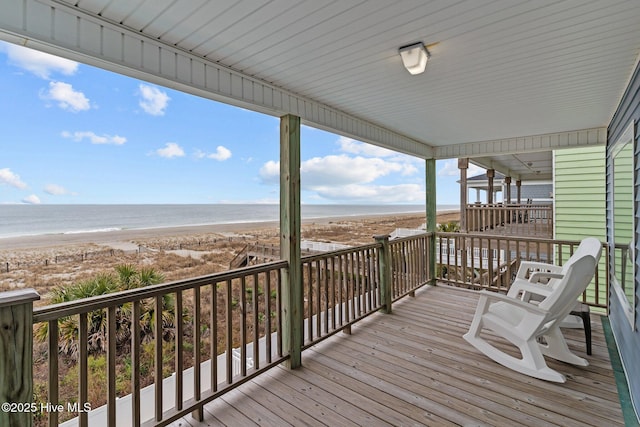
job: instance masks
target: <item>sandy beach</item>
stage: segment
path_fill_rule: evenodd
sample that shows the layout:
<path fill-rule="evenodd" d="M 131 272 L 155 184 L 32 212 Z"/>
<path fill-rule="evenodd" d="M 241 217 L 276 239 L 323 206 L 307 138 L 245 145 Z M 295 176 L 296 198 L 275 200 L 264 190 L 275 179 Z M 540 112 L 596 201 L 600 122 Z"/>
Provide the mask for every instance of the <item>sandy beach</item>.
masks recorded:
<path fill-rule="evenodd" d="M 109 231 L 101 232 L 27 236 L 0 239 L 0 291 L 31 286 L 44 295 L 52 288 L 86 279 L 100 272 L 110 272 L 118 265 L 126 264 L 145 265 L 160 271 L 167 280 L 177 280 L 227 270 L 231 260 L 247 243 L 257 243 L 277 246 L 279 239 L 278 222 L 259 222 Z M 371 243 L 374 235 L 391 233 L 397 228 L 417 228 L 426 222 L 423 214 L 404 214 L 337 217 L 302 220 L 302 240 L 309 240 L 345 244 L 354 246 Z M 438 224 L 460 219 L 458 211 L 444 211 L 438 213 Z"/>

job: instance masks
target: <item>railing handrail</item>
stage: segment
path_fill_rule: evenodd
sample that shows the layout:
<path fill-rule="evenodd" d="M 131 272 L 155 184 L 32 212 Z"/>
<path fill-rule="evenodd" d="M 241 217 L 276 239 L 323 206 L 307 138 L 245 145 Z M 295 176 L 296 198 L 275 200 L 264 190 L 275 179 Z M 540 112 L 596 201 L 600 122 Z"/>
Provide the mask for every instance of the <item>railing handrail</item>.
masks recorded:
<path fill-rule="evenodd" d="M 509 238 L 524 242 L 552 244 L 560 244 L 569 245 L 573 244 L 577 245 L 581 242 L 578 240 L 562 240 L 549 238 L 531 237 L 512 236 L 490 235 L 479 233 L 443 232 L 436 232 L 436 237 L 463 237 L 487 239 L 499 239 L 504 240 L 505 238 Z M 607 242 L 602 242 L 604 246 Z"/>
<path fill-rule="evenodd" d="M 469 208 L 519 208 L 517 207 L 524 208 L 538 207 L 545 208 L 551 208 L 553 207 L 552 203 L 539 202 L 535 203 L 505 203 L 499 202 L 501 203 L 495 203 L 487 204 L 489 203 L 471 204 L 467 204 L 466 207 Z"/>
<path fill-rule="evenodd" d="M 382 245 L 375 243 L 364 245 L 341 249 L 333 251 L 324 252 L 316 254 L 305 255 L 301 256 L 302 263 L 315 261 L 327 258 L 336 257 L 346 254 L 352 253 L 360 250 L 373 249 L 378 248 Z"/>
<path fill-rule="evenodd" d="M 183 291 L 215 282 L 221 282 L 244 276 L 260 273 L 287 267 L 288 263 L 282 260 L 263 264 L 241 268 L 194 278 L 127 290 L 66 302 L 35 308 L 33 314 L 33 324 L 37 323 L 107 308 L 177 292 Z"/>

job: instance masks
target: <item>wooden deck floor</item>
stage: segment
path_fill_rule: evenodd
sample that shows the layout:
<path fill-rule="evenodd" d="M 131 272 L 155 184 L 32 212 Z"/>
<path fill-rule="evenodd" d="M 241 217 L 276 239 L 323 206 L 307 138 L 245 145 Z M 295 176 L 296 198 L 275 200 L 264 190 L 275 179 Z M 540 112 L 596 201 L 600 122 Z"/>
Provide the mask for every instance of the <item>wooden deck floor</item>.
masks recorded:
<path fill-rule="evenodd" d="M 471 291 L 440 286 L 419 291 L 415 298 L 407 298 L 395 304 L 392 315 L 377 313 L 353 327 L 352 335 L 339 334 L 304 352 L 302 368 L 291 371 L 279 366 L 206 406 L 205 421 L 201 423 L 187 417 L 173 424 L 185 426 L 249 426 L 321 425 L 338 426 L 478 425 L 505 426 L 521 425 L 602 426 L 624 425 L 615 383 L 604 338 L 601 320 L 593 314 L 593 356 L 586 356 L 583 330 L 571 330 L 566 333 L 571 349 L 591 362 L 585 369 L 550 360 L 549 365 L 568 376 L 565 384 L 552 383 L 527 377 L 502 367 L 480 353 L 463 340 L 475 310 L 477 295 Z"/>

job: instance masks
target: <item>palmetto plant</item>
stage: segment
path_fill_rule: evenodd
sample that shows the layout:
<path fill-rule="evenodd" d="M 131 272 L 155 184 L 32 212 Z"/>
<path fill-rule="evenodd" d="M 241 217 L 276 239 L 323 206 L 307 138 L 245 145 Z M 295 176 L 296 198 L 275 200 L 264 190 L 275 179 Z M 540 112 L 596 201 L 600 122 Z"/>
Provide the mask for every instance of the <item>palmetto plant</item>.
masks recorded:
<path fill-rule="evenodd" d="M 161 283 L 164 279 L 163 275 L 151 268 L 142 268 L 138 270 L 134 266 L 126 264 L 116 267 L 116 274 L 101 273 L 92 278 L 66 287 L 56 288 L 51 292 L 51 303 L 55 304 L 103 295 L 118 291 L 150 286 Z M 138 319 L 132 319 L 132 303 L 126 304 L 116 309 L 116 324 L 115 337 L 117 346 L 127 344 L 130 338 L 130 326 L 133 321 L 139 321 L 141 328 L 141 340 L 153 335 L 153 329 L 156 313 L 154 301 L 143 300 L 140 304 L 140 315 Z M 105 351 L 107 343 L 107 315 L 106 310 L 98 310 L 87 313 L 88 349 L 89 353 L 97 353 Z M 60 352 L 74 357 L 78 356 L 79 344 L 79 316 L 68 316 L 58 320 L 59 335 L 58 339 Z M 163 334 L 165 338 L 169 338 L 174 327 L 175 315 L 175 307 L 171 295 L 164 295 L 162 299 L 162 314 Z M 48 334 L 48 323 L 40 323 L 35 326 L 34 336 L 41 341 L 46 341 Z"/>
<path fill-rule="evenodd" d="M 459 232 L 460 229 L 459 224 L 457 221 L 450 221 L 450 222 L 442 224 L 438 224 L 437 227 L 438 231 L 443 232 Z"/>

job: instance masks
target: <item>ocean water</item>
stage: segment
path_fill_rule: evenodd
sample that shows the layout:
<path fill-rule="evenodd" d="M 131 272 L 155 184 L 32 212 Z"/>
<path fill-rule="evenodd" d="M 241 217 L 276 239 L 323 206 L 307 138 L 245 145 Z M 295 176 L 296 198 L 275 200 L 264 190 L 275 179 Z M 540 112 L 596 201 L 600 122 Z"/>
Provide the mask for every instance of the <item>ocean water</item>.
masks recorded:
<path fill-rule="evenodd" d="M 279 217 L 279 206 L 263 204 L 213 204 L 173 205 L 0 205 L 0 238 L 30 235 L 78 233 L 85 232 L 105 232 L 114 230 L 160 228 L 166 227 L 272 221 L 277 221 Z M 426 211 L 423 205 L 302 205 L 302 217 L 306 219 L 339 216 L 378 215 L 401 213 L 420 213 Z M 454 205 L 437 205 L 438 210 L 459 209 Z"/>

